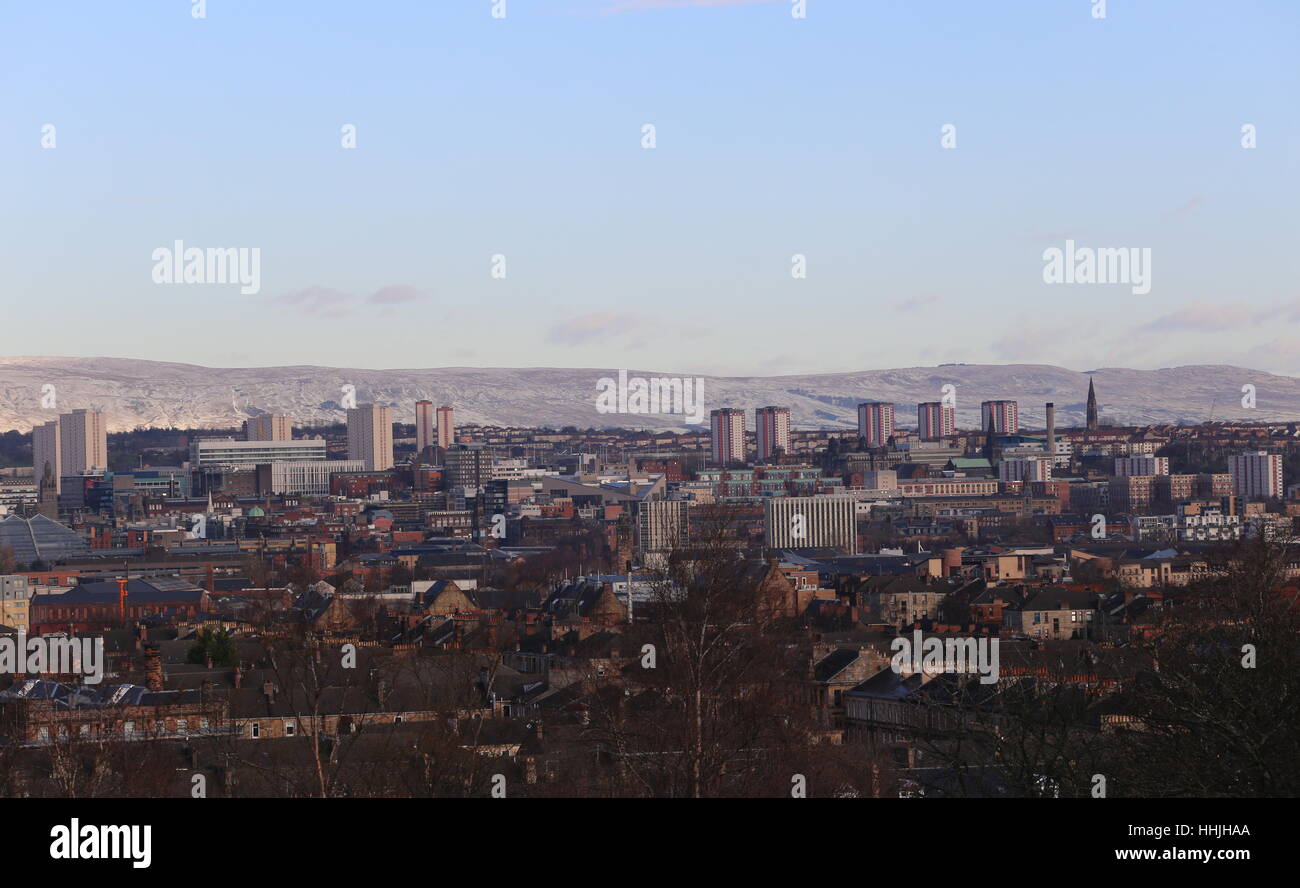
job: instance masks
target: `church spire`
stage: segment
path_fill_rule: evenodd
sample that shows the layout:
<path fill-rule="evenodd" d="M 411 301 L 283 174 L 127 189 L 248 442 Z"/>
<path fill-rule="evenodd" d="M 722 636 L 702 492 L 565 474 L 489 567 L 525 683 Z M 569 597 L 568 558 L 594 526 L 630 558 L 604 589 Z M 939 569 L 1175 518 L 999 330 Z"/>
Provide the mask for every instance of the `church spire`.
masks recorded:
<path fill-rule="evenodd" d="M 1088 431 L 1096 431 L 1099 426 L 1097 403 L 1093 377 L 1090 377 L 1087 403 L 1086 426 Z"/>

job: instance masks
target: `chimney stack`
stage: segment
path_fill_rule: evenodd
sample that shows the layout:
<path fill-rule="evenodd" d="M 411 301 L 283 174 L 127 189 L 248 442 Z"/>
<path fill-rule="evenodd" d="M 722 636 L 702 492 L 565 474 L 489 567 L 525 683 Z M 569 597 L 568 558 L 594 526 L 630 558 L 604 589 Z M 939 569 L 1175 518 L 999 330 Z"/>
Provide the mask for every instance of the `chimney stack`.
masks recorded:
<path fill-rule="evenodd" d="M 1049 457 L 1054 461 L 1056 448 L 1055 447 L 1055 426 L 1054 403 L 1049 401 L 1046 405 L 1046 433 L 1047 441 L 1045 449 Z"/>
<path fill-rule="evenodd" d="M 145 652 L 145 679 L 147 689 L 152 692 L 160 692 L 164 690 L 164 684 L 161 653 L 157 647 L 146 647 Z"/>

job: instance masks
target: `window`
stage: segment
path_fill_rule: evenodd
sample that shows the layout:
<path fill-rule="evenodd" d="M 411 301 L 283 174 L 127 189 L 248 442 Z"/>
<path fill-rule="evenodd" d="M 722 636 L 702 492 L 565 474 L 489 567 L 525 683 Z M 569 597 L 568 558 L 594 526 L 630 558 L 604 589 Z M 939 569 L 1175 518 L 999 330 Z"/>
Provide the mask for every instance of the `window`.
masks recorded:
<path fill-rule="evenodd" d="M 260 736 L 260 726 L 258 722 L 253 722 L 250 726 L 251 739 L 258 739 Z"/>
<path fill-rule="evenodd" d="M 123 723 L 123 732 L 127 737 L 134 735 L 135 731 L 135 726 L 133 721 L 128 720 Z"/>
<path fill-rule="evenodd" d="M 286 721 L 284 724 L 284 734 L 288 737 L 293 737 L 296 733 L 296 726 L 294 722 L 290 721 Z"/>

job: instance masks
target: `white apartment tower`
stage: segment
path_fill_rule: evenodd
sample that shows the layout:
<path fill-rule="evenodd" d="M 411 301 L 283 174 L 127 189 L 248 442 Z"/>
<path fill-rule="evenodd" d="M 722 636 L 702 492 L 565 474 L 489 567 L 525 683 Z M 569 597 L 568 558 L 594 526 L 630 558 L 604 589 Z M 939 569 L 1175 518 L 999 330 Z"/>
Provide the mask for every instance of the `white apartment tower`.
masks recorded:
<path fill-rule="evenodd" d="M 76 409 L 72 413 L 60 415 L 59 432 L 62 474 L 77 475 L 92 471 L 108 469 L 106 425 L 104 415 L 99 411 Z"/>
<path fill-rule="evenodd" d="M 349 409 L 347 415 L 348 453 L 349 459 L 363 461 L 366 471 L 382 471 L 393 467 L 392 409 L 371 404 L 363 404 L 358 407 Z"/>

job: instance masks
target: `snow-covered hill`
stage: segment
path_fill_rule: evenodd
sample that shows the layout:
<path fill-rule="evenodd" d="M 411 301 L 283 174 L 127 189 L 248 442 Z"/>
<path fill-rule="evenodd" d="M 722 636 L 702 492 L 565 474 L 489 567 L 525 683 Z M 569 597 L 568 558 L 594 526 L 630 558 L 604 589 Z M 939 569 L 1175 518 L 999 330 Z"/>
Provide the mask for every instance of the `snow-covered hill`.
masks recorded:
<path fill-rule="evenodd" d="M 321 367 L 219 368 L 138 360 L 102 358 L 0 357 L 0 429 L 26 430 L 60 412 L 83 406 L 106 412 L 110 431 L 142 427 L 230 427 L 259 412 L 285 412 L 297 425 L 341 421 L 345 385 L 355 386 L 357 401 L 395 405 L 397 421 L 413 422 L 416 399 L 454 405 L 458 422 L 519 426 L 681 428 L 681 416 L 602 414 L 596 410 L 597 380 L 618 375 L 618 368 L 566 369 L 538 368 L 457 368 L 374 370 Z M 1104 420 L 1125 424 L 1200 422 L 1210 419 L 1300 420 L 1300 380 L 1237 367 L 1200 365 L 1158 370 L 1101 369 L 1088 374 L 1048 365 L 947 365 L 818 375 L 758 377 L 704 377 L 704 409 L 789 406 L 795 428 L 850 427 L 856 423 L 856 405 L 865 399 L 896 402 L 899 426 L 914 426 L 916 402 L 941 399 L 944 384 L 955 385 L 960 427 L 978 428 L 980 401 L 988 399 L 1018 399 L 1024 427 L 1042 426 L 1044 401 L 1056 402 L 1058 427 L 1083 423 L 1089 377 L 1094 378 Z M 680 369 L 628 370 L 632 376 L 677 376 Z M 1243 385 L 1255 386 L 1256 409 L 1242 408 Z M 56 408 L 41 407 L 46 384 L 55 386 Z"/>

